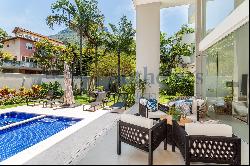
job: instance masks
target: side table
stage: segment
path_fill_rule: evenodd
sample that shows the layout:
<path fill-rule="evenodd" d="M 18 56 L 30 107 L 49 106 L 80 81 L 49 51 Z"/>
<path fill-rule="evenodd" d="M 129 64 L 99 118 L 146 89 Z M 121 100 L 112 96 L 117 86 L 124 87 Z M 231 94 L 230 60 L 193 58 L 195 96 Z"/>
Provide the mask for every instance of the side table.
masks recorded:
<path fill-rule="evenodd" d="M 173 120 L 171 115 L 165 115 L 167 116 L 163 116 L 159 119 L 162 120 L 167 119 L 167 143 L 171 145 L 173 144 L 173 127 L 172 122 Z M 183 127 L 185 127 L 185 124 L 188 123 L 192 123 L 193 121 L 191 119 L 187 118 L 181 118 L 179 122 L 178 120 L 178 124 Z"/>

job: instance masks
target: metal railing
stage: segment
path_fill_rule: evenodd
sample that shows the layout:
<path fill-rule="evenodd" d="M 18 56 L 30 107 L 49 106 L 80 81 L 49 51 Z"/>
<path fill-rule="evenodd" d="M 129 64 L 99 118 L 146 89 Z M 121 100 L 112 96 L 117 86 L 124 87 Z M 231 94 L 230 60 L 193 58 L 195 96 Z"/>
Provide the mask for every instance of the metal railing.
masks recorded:
<path fill-rule="evenodd" d="M 39 68 L 39 65 L 38 64 L 34 62 L 30 62 L 16 61 L 0 61 L 0 67 L 5 68 Z"/>

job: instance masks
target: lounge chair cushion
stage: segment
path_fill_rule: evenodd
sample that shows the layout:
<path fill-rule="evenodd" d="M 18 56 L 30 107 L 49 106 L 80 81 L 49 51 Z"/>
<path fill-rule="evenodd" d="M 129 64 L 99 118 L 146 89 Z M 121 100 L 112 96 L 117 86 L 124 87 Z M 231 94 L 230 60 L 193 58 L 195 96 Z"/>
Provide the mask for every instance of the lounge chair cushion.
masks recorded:
<path fill-rule="evenodd" d="M 146 118 L 139 116 L 137 116 L 129 114 L 122 114 L 121 117 L 121 121 L 127 123 L 142 127 L 149 129 L 151 129 L 154 125 L 154 121 L 151 119 Z"/>
<path fill-rule="evenodd" d="M 231 126 L 224 124 L 209 124 L 191 123 L 186 123 L 185 126 L 185 131 L 186 131 L 188 135 L 198 135 L 213 136 L 217 136 L 232 137 L 233 132 L 232 131 L 232 126 Z"/>

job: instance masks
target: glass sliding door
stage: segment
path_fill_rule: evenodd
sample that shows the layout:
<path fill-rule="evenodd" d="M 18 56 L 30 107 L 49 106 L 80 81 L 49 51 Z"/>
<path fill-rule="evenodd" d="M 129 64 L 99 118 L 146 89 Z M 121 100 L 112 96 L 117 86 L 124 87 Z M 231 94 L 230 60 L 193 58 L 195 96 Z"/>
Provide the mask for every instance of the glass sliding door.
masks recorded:
<path fill-rule="evenodd" d="M 205 63 L 205 68 L 203 65 L 203 77 L 203 93 L 207 98 L 209 103 L 214 106 L 215 113 L 221 114 L 232 115 L 241 120 L 247 122 L 248 120 L 248 108 L 249 104 L 247 95 L 249 94 L 248 82 L 249 78 L 249 24 L 246 24 L 210 48 L 204 52 L 204 57 L 203 63 Z"/>

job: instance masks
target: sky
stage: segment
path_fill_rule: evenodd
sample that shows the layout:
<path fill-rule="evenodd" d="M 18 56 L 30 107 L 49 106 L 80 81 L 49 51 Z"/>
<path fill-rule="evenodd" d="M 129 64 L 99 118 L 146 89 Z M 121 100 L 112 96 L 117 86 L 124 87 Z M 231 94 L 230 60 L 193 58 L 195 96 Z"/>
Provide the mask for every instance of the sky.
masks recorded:
<path fill-rule="evenodd" d="M 48 27 L 45 20 L 48 15 L 52 13 L 51 12 L 50 5 L 57 0 L 1 0 L 0 7 L 0 28 L 4 29 L 9 35 L 13 35 L 12 31 L 16 26 L 24 28 L 47 36 L 52 35 L 57 33 L 66 28 L 63 26 L 55 26 L 53 30 Z M 134 28 L 136 23 L 135 18 L 135 11 L 132 0 L 98 0 L 99 8 L 105 17 L 105 22 L 106 26 L 109 23 L 116 24 L 123 15 L 125 15 L 132 21 Z M 188 6 L 183 6 L 179 7 L 166 9 L 161 9 L 161 31 L 163 31 L 170 35 L 174 34 L 174 32 L 178 31 L 183 24 L 187 24 L 188 20 Z"/>

